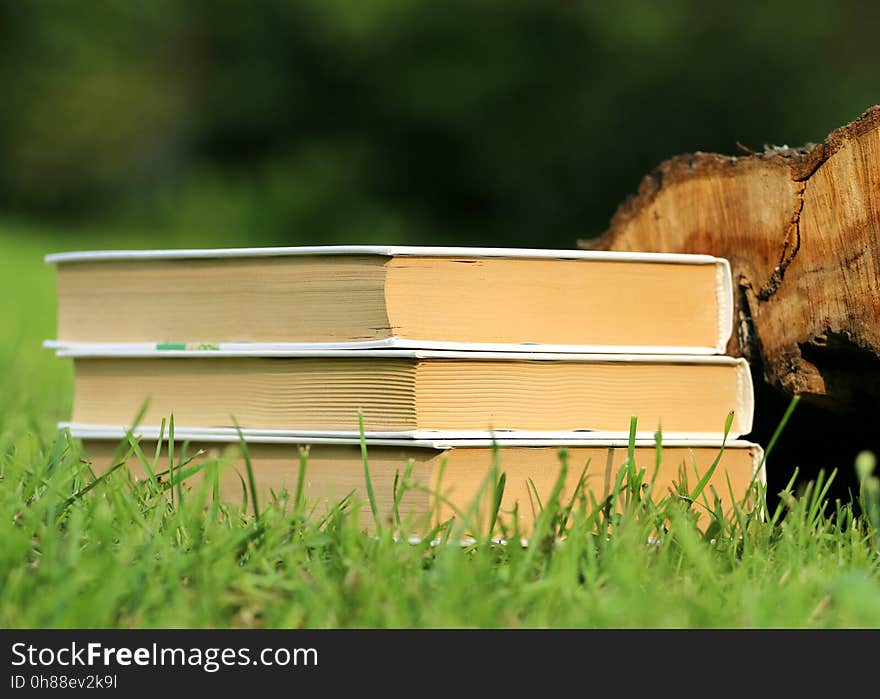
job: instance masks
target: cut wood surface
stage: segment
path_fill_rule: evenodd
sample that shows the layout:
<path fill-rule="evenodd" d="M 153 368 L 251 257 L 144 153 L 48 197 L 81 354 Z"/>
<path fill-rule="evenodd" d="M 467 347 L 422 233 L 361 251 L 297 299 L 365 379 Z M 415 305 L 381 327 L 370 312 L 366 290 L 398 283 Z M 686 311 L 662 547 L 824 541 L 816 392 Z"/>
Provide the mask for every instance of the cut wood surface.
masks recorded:
<path fill-rule="evenodd" d="M 727 353 L 746 357 L 763 370 L 765 381 L 788 395 L 801 395 L 826 407 L 851 408 L 880 397 L 880 106 L 875 105 L 851 123 L 832 132 L 823 143 L 796 148 L 775 147 L 734 157 L 700 152 L 670 158 L 643 179 L 637 192 L 618 208 L 607 231 L 595 241 L 580 241 L 581 247 L 612 250 L 708 253 L 730 259 L 736 296 L 736 328 Z"/>

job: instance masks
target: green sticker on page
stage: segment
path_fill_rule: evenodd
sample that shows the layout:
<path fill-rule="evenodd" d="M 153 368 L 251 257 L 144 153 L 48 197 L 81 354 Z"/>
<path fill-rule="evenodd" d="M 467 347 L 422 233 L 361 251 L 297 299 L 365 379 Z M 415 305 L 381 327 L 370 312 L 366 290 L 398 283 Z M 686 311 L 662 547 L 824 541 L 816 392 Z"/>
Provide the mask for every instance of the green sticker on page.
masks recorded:
<path fill-rule="evenodd" d="M 208 350 L 219 350 L 220 348 L 219 344 L 215 343 L 156 343 L 155 349 L 160 351 L 179 350 L 191 351 Z"/>

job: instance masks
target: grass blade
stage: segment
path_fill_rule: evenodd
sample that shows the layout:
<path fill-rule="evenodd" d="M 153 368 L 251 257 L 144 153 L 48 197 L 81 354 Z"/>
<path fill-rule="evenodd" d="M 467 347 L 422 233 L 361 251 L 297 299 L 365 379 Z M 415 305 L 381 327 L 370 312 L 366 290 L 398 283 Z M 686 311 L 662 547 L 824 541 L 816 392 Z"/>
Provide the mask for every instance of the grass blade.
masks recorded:
<path fill-rule="evenodd" d="M 239 443 L 245 463 L 251 500 L 256 521 L 259 525 L 261 515 L 258 503 L 258 499 L 256 483 L 253 467 L 250 457 L 249 450 L 241 429 L 235 417 L 231 416 L 232 421 L 239 437 Z"/>
<path fill-rule="evenodd" d="M 409 487 L 410 481 L 415 464 L 414 459 L 408 459 L 407 464 L 402 479 L 398 480 L 398 472 L 395 473 L 395 480 L 392 493 L 393 491 L 392 515 L 394 523 L 398 527 L 402 525 L 399 509 L 401 501 L 406 491 Z"/>
<path fill-rule="evenodd" d="M 715 458 L 710 466 L 689 495 L 690 501 L 695 502 L 697 498 L 702 493 L 718 466 L 725 450 L 726 443 L 732 424 L 735 412 L 731 411 L 726 418 L 722 442 L 718 454 Z"/>
<path fill-rule="evenodd" d="M 760 463 L 756 469 L 752 479 L 752 485 L 756 482 L 762 469 L 765 465 L 770 454 L 786 426 L 801 398 L 799 395 L 795 395 L 791 400 L 786 410 L 771 437 L 764 452 Z"/>
<path fill-rule="evenodd" d="M 363 413 L 359 409 L 358 414 L 359 433 L 361 452 L 367 493 L 369 502 L 377 533 L 381 532 L 382 528 L 381 522 L 373 488 L 369 466 L 363 417 Z"/>
<path fill-rule="evenodd" d="M 487 534 L 491 536 L 497 523 L 506 483 L 506 473 L 502 473 L 495 485 L 493 496 L 493 500 L 490 512 L 490 519 Z"/>
<path fill-rule="evenodd" d="M 294 507 L 298 512 L 303 502 L 303 498 L 306 474 L 307 463 L 309 454 L 309 447 L 307 446 L 300 449 L 299 468 L 294 503 Z"/>

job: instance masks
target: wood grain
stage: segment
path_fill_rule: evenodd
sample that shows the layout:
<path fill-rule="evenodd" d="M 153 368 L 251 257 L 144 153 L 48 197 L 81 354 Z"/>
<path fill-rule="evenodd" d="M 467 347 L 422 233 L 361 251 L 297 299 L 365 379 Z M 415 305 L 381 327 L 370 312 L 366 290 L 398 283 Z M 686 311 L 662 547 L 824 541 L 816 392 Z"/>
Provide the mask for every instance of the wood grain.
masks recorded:
<path fill-rule="evenodd" d="M 619 207 L 607 231 L 595 241 L 580 241 L 581 246 L 610 250 L 706 253 L 729 258 L 734 276 L 737 327 L 728 352 L 747 357 L 762 369 L 764 380 L 786 395 L 803 395 L 816 403 L 841 409 L 864 405 L 880 395 L 880 178 L 880 107 L 874 106 L 853 122 L 834 131 L 822 143 L 798 148 L 772 148 L 738 157 L 701 153 L 673 157 L 644 178 L 637 193 Z"/>

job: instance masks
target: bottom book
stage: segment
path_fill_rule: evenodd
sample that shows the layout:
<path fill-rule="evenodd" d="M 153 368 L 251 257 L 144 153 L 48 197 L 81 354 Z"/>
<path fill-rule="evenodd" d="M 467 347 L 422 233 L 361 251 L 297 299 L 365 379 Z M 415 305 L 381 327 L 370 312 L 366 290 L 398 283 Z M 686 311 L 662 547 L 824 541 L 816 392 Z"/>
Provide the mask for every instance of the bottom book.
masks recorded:
<path fill-rule="evenodd" d="M 501 527 L 527 536 L 566 464 L 560 500 L 567 504 L 580 483 L 590 511 L 593 502 L 601 502 L 613 491 L 621 470 L 627 468 L 629 446 L 625 440 L 573 439 L 535 440 L 445 440 L 440 437 L 433 440 L 371 440 L 366 443 L 367 461 L 377 509 L 383 522 L 392 522 L 396 480 L 399 494 L 405 473 L 410 473 L 397 509 L 407 533 L 416 535 L 452 518 L 464 522 L 471 535 L 485 534 L 493 502 L 492 474 L 506 478 L 497 521 Z M 243 433 L 262 504 L 270 494 L 295 493 L 304 461 L 303 491 L 319 516 L 346 497 L 360 504 L 358 515 L 361 525 L 373 529 L 373 516 L 368 502 L 363 455 L 359 441 L 341 437 Z M 727 442 L 722 453 L 720 442 L 667 441 L 659 451 L 652 439 L 635 441 L 634 462 L 655 501 L 670 493 L 691 492 L 718 459 L 699 502 L 714 504 L 716 493 L 728 512 L 732 502 L 748 504 L 753 482 L 766 483 L 762 449 L 758 445 L 740 440 Z M 181 474 L 199 466 L 207 466 L 185 480 L 186 487 L 196 487 L 215 462 L 220 498 L 240 504 L 248 478 L 239 437 L 234 431 L 203 429 L 175 433 L 174 464 L 188 462 Z M 85 454 L 99 474 L 126 458 L 123 429 L 71 425 L 71 436 L 82 439 Z M 153 461 L 159 434 L 139 432 L 139 445 L 147 461 Z M 147 475 L 139 457 L 130 453 L 127 460 L 135 476 Z M 158 470 L 168 471 L 167 439 L 159 450 Z"/>

